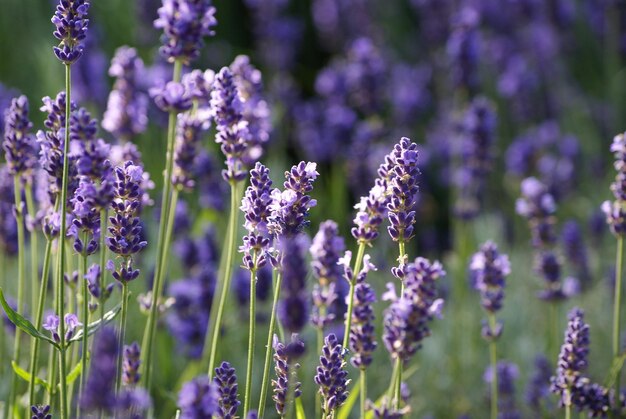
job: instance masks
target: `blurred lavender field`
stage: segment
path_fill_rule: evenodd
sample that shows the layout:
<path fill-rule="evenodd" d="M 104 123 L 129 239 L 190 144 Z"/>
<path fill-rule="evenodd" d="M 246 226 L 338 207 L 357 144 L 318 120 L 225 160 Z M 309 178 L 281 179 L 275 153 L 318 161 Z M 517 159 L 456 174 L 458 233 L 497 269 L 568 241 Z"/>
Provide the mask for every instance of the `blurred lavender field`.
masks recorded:
<path fill-rule="evenodd" d="M 80 344 L 89 346 L 89 374 L 79 374 L 69 386 L 69 418 L 112 414 L 84 395 L 110 392 L 123 417 L 175 418 L 228 417 L 226 395 L 210 395 L 207 366 L 222 390 L 236 371 L 240 404 L 233 404 L 237 417 L 252 418 L 244 408 L 250 318 L 256 325 L 249 411 L 258 409 L 277 273 L 282 279 L 281 294 L 270 378 L 296 376 L 301 385 L 285 388 L 284 417 L 360 418 L 360 369 L 367 372 L 368 417 L 462 418 L 557 418 L 571 405 L 573 416 L 625 417 L 626 393 L 619 392 L 625 342 L 620 323 L 621 259 L 626 223 L 626 139 L 618 134 L 626 130 L 626 2 L 613 0 L 213 0 L 215 22 L 204 22 L 207 38 L 191 51 L 176 51 L 162 34 L 172 23 L 165 18 L 154 26 L 158 8 L 192 0 L 92 0 L 83 55 L 71 64 L 72 100 L 72 152 L 79 172 L 69 174 L 76 196 L 90 196 L 87 204 L 69 196 L 65 273 L 65 313 L 86 313 L 88 290 L 90 319 L 95 321 L 129 295 L 127 307 L 110 322 L 121 334 L 102 327 L 66 354 L 72 366 L 81 364 Z M 44 319 L 45 336 L 73 331 L 46 322 L 55 304 L 58 244 L 49 230 L 61 196 L 60 166 L 51 168 L 34 162 L 51 147 L 43 139 L 65 132 L 64 68 L 52 52 L 54 1 L 4 0 L 0 19 L 0 126 L 9 149 L 22 108 L 10 100 L 24 94 L 37 147 L 24 151 L 34 159 L 20 173 L 6 148 L 0 154 L 0 285 L 8 302 L 35 325 L 41 272 L 50 272 Z M 17 380 L 13 370 L 16 328 L 6 316 L 0 335 L 0 415 L 21 418 L 32 400 L 28 383 L 30 338 L 23 333 L 16 363 L 25 371 Z M 341 379 L 326 387 L 317 368 L 324 342 L 337 366 L 350 377 L 344 409 L 320 407 L 320 398 L 342 387 Z M 28 188 L 17 199 L 13 180 L 26 173 L 38 214 L 15 210 L 15 198 L 31 210 Z M 101 213 L 120 221 L 106 232 L 107 266 L 100 233 L 87 234 L 86 223 L 99 224 Z M 37 382 L 35 405 L 50 405 L 54 417 L 61 417 L 56 393 Z M 190 412 L 202 403 L 189 395 L 203 392 L 221 401 L 219 413 Z M 54 345 L 45 345 L 35 357 L 41 379 L 49 377 Z M 270 387 L 264 415 L 278 418 L 281 408 Z M 98 173 L 97 192 L 87 192 L 82 165 Z M 244 151 L 222 153 L 242 130 L 248 138 Z M 256 311 L 249 315 L 251 270 L 256 277 Z M 231 202 L 242 208 L 234 233 L 229 228 Z M 98 376 L 123 383 L 121 393 L 98 383 Z M 175 127 L 179 139 L 167 160 L 168 134 Z M 179 69 L 185 94 L 167 85 Z M 81 165 L 80 157 L 106 149 L 106 156 Z M 408 333 L 400 323 L 417 317 L 421 323 Z M 159 305 L 152 305 L 152 288 L 164 287 Z M 22 300 L 18 305 L 18 277 L 26 281 Z M 236 240 L 236 254 L 229 260 L 228 238 Z M 216 319 L 217 303 L 223 294 L 226 308 Z M 344 341 L 346 311 L 353 325 Z M 53 255 L 48 269 L 42 268 L 45 251 Z M 82 273 L 83 256 L 95 265 Z M 21 416 L 7 409 L 13 397 Z M 386 195 L 379 215 L 371 209 Z M 395 389 L 392 371 L 403 371 Z M 109 195 L 114 207 L 99 204 Z M 411 300 L 411 277 L 418 285 Z"/>

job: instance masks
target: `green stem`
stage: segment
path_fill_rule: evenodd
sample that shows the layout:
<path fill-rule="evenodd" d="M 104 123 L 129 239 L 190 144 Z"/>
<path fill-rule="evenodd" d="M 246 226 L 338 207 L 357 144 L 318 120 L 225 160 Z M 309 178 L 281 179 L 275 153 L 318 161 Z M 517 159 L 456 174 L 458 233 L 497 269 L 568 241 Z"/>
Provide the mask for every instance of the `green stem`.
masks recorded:
<path fill-rule="evenodd" d="M 273 337 L 276 321 L 278 300 L 279 300 L 282 277 L 281 273 L 278 272 L 274 286 L 274 293 L 267 340 L 265 360 L 259 406 L 258 412 L 259 418 L 263 418 L 266 402 L 268 390 L 270 382 L 269 378 L 270 372 Z"/>
<path fill-rule="evenodd" d="M 59 390 L 61 402 L 61 419 L 67 419 L 69 416 L 67 394 L 65 347 L 64 297 L 64 285 L 63 281 L 66 253 L 64 238 L 67 227 L 67 203 L 69 168 L 70 125 L 71 113 L 71 65 L 66 63 L 65 68 L 66 100 L 65 133 L 63 156 L 63 168 L 61 194 L 60 200 L 61 210 L 61 217 L 59 242 L 57 279 L 56 283 L 58 295 L 57 308 L 57 312 L 60 320 L 59 324 L 60 346 L 59 354 L 60 362 L 60 383 L 61 385 Z"/>
<path fill-rule="evenodd" d="M 252 376 L 254 356 L 255 336 L 256 310 L 256 268 L 250 269 L 250 292 L 249 325 L 248 354 L 245 395 L 244 400 L 244 412 L 249 412 L 250 400 L 252 384 Z M 253 263 L 255 267 L 257 256 L 255 251 L 253 258 Z"/>
<path fill-rule="evenodd" d="M 31 307 L 37 307 L 38 297 L 36 292 L 39 278 L 38 263 L 38 238 L 37 232 L 33 225 L 33 230 L 30 235 L 31 265 L 31 289 L 32 303 Z M 25 186 L 25 194 L 27 206 L 27 210 L 31 221 L 36 220 L 36 209 L 33 197 L 32 184 L 27 182 Z M 32 340 L 36 340 L 34 337 Z"/>
<path fill-rule="evenodd" d="M 89 303 L 88 305 L 89 295 L 88 288 L 86 279 L 85 279 L 87 271 L 88 257 L 86 253 L 83 253 L 81 259 L 80 275 L 79 280 L 82 286 L 82 304 L 83 326 L 85 329 L 89 323 Z M 83 333 L 82 339 L 81 362 L 81 369 L 79 389 L 79 399 L 83 392 L 88 365 L 87 361 L 88 347 L 88 333 Z M 87 234 L 83 234 L 83 240 L 84 246 L 87 246 Z M 77 417 L 80 417 L 80 402 L 77 406 Z"/>
<path fill-rule="evenodd" d="M 387 391 L 388 400 L 390 404 L 390 406 L 393 406 L 393 402 L 397 380 L 399 369 L 400 361 L 401 363 L 399 356 L 398 358 L 394 360 L 394 364 L 390 381 L 389 387 Z"/>
<path fill-rule="evenodd" d="M 613 323 L 613 334 L 612 347 L 614 360 L 620 353 L 620 332 L 621 302 L 621 289 L 623 261 L 623 237 L 618 235 L 617 240 L 616 267 L 615 278 L 614 304 Z M 620 390 L 621 368 L 618 371 L 615 383 L 615 394 L 620 394 Z"/>
<path fill-rule="evenodd" d="M 324 341 L 324 333 L 323 328 L 320 327 L 316 329 L 317 333 L 317 352 L 318 354 L 322 352 Z M 315 417 L 319 417 L 322 413 L 321 408 L 321 396 L 318 392 L 315 395 Z"/>
<path fill-rule="evenodd" d="M 103 297 L 106 288 L 105 273 L 106 255 L 107 249 L 105 240 L 108 220 L 107 215 L 107 209 L 103 208 L 100 212 L 100 245 L 99 243 L 100 251 L 100 295 L 99 308 L 101 324 L 104 324 L 103 320 L 105 311 L 105 302 Z"/>
<path fill-rule="evenodd" d="M 497 363 L 497 345 L 494 337 L 489 343 L 490 351 L 490 359 L 492 375 L 491 386 L 491 419 L 497 419 L 498 415 L 498 386 Z M 490 314 L 488 319 L 490 328 L 492 332 L 495 332 L 496 326 L 496 320 L 494 315 Z"/>
<path fill-rule="evenodd" d="M 395 403 L 396 408 L 400 409 L 402 399 L 401 396 L 401 388 L 403 373 L 403 367 L 402 362 L 400 358 L 398 358 L 396 362 L 397 362 L 398 366 L 398 370 L 394 397 Z"/>
<path fill-rule="evenodd" d="M 215 320 L 208 322 L 212 332 L 206 336 L 211 336 L 211 341 L 209 357 L 207 369 L 209 377 L 212 375 L 215 364 L 217 351 L 217 345 L 219 338 L 221 323 L 225 305 L 231 282 L 234 256 L 236 249 L 236 244 L 238 216 L 238 190 L 236 181 L 230 181 L 231 191 L 231 201 L 228 230 L 229 232 L 227 240 L 225 244 L 227 253 L 224 270 L 224 275 L 219 282 L 220 286 L 219 299 L 219 303 L 217 306 L 217 310 L 214 314 L 215 298 L 211 311 L 211 317 Z M 204 367 L 206 355 L 204 355 L 202 364 Z"/>
<path fill-rule="evenodd" d="M 40 285 L 38 302 L 35 320 L 35 326 L 37 330 L 40 330 L 42 325 L 43 315 L 47 291 L 48 277 L 49 272 L 52 246 L 53 240 L 48 238 L 46 245 L 44 256 L 43 267 Z M 37 362 L 40 340 L 35 338 L 32 342 L 31 358 L 30 365 L 30 377 L 37 377 Z M 31 406 L 35 404 L 35 380 L 31 379 L 29 383 L 29 405 Z"/>
<path fill-rule="evenodd" d="M 356 283 L 356 279 L 359 273 L 363 259 L 365 251 L 366 242 L 359 242 L 359 246 L 357 251 L 357 255 L 353 271 L 353 277 L 350 282 L 350 286 L 348 304 L 346 317 L 345 322 L 343 345 L 344 348 L 348 348 L 351 327 L 353 307 L 354 296 Z"/>
<path fill-rule="evenodd" d="M 566 404 L 565 407 L 565 419 L 570 419 L 571 417 L 571 408 L 570 404 Z"/>
<path fill-rule="evenodd" d="M 366 407 L 367 393 L 366 371 L 365 368 L 361 368 L 360 371 L 360 418 L 363 419 L 365 418 Z"/>
<path fill-rule="evenodd" d="M 0 359 L 6 359 L 6 333 L 0 333 Z M 5 253 L 2 251 L 0 251 L 0 266 L 5 266 L 6 260 Z M 4 269 L 0 269 L 0 288 L 4 288 Z M 5 363 L 0 361 L 0 375 L 3 375 Z"/>
<path fill-rule="evenodd" d="M 122 280 L 122 296 L 121 319 L 119 337 L 119 348 L 117 360 L 116 392 L 117 395 L 120 390 L 122 378 L 122 368 L 123 352 L 125 336 L 125 330 L 127 318 L 129 289 L 128 283 Z"/>
<path fill-rule="evenodd" d="M 164 273 L 161 271 L 162 261 L 167 258 L 168 247 L 166 244 L 167 228 L 170 210 L 175 211 L 171 207 L 171 176 L 173 164 L 173 153 L 176 124 L 176 112 L 170 112 L 168 121 L 167 140 L 166 163 L 164 173 L 164 179 L 163 194 L 161 204 L 161 208 L 156 261 L 152 298 L 149 315 L 143 338 L 142 349 L 143 358 L 142 363 L 142 375 L 145 381 L 145 388 L 150 392 L 151 384 L 152 358 L 158 311 L 158 303 L 160 296 L 160 291 L 163 287 Z M 173 77 L 173 81 L 177 82 L 181 79 L 182 64 L 181 60 L 174 61 Z"/>
<path fill-rule="evenodd" d="M 17 309 L 18 313 L 23 313 L 24 307 L 24 291 L 25 269 L 25 241 L 24 220 L 21 196 L 22 191 L 21 182 L 21 176 L 17 175 L 14 178 L 14 189 L 15 207 L 18 241 L 18 291 L 17 295 L 18 305 Z M 6 405 L 15 412 L 17 408 L 16 404 L 17 394 L 17 388 L 19 384 L 18 376 L 14 373 L 11 387 L 10 400 Z M 15 330 L 13 359 L 15 363 L 19 365 L 20 358 L 21 338 L 21 329 L 17 326 Z"/>

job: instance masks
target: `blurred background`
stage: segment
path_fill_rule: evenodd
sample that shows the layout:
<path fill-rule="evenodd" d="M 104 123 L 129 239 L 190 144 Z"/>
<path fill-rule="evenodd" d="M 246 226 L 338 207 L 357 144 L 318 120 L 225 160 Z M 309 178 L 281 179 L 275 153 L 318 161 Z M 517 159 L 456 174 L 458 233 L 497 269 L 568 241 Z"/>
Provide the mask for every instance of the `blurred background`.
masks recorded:
<path fill-rule="evenodd" d="M 543 389 L 538 406 L 527 387 L 533 383 L 536 356 L 545 355 L 553 369 L 559 348 L 549 345 L 548 308 L 535 296 L 543 284 L 532 268 L 533 256 L 527 222 L 514 212 L 522 178 L 533 176 L 542 181 L 554 197 L 564 276 L 572 277 L 577 291 L 559 306 L 558 331 L 564 330 L 566 310 L 576 304 L 587 311 L 592 335 L 590 376 L 602 383 L 610 366 L 610 331 L 615 242 L 605 224 L 600 204 L 611 197 L 609 185 L 614 174 L 609 146 L 614 135 L 625 129 L 626 78 L 623 65 L 626 52 L 626 2 L 619 0 L 228 0 L 216 0 L 218 27 L 193 68 L 219 70 L 244 53 L 262 73 L 265 97 L 271 109 L 273 129 L 264 162 L 272 169 L 275 185 L 281 182 L 280 172 L 300 160 L 317 161 L 320 176 L 313 193 L 319 204 L 312 212 L 311 237 L 322 220 L 335 219 L 350 249 L 355 247 L 349 233 L 355 202 L 370 189 L 385 155 L 403 135 L 420 144 L 420 194 L 415 238 L 406 249 L 410 257 L 423 256 L 441 260 L 448 274 L 441 289 L 449 297 L 442 321 L 435 322 L 431 335 L 409 369 L 407 379 L 412 417 L 486 417 L 489 391 L 482 378 L 488 362 L 488 346 L 480 337 L 482 313 L 478 295 L 471 290 L 466 271 L 468 260 L 480 243 L 492 238 L 511 257 L 512 269 L 503 311 L 504 333 L 499 343 L 500 357 L 516 364 L 514 406 L 525 417 L 554 416 L 556 400 Z M 171 66 L 158 57 L 160 31 L 152 28 L 159 0 L 93 0 L 85 55 L 74 65 L 73 97 L 101 120 L 114 79 L 107 72 L 116 49 L 125 44 L 136 48 L 144 63 L 137 89 L 144 91 L 171 78 Z M 41 128 L 44 116 L 36 111 L 42 96 L 53 96 L 63 88 L 63 68 L 52 54 L 51 0 L 2 0 L 0 19 L 0 109 L 19 91 L 29 97 L 34 127 Z M 221 154 L 209 136 L 203 176 L 183 209 L 191 221 L 178 229 L 179 250 L 211 225 L 218 238 L 225 227 Z M 162 370 L 157 375 L 162 417 L 171 417 L 183 371 L 196 355 L 177 340 L 175 321 L 165 321 L 159 339 Z M 151 104 L 148 129 L 134 139 L 159 192 L 164 158 L 166 117 Z M 388 280 L 396 249 L 385 233 L 371 252 L 379 269 L 371 278 L 380 297 Z M 388 355 L 381 343 L 370 376 L 372 397 L 384 391 L 388 381 Z M 241 376 L 245 367 L 246 334 L 231 330 L 241 347 L 225 350 Z M 226 330 L 247 318 L 244 294 L 227 318 Z M 301 369 L 305 404 L 313 402 L 312 367 Z M 127 335 L 140 340 L 144 321 L 134 307 Z M 488 165 L 478 178 L 466 171 L 479 154 Z M 185 267 L 173 264 L 170 282 L 186 276 Z M 147 214 L 148 235 L 155 238 L 157 218 Z M 310 349 L 302 365 L 313 366 L 317 354 Z M 135 295 L 145 291 L 147 280 L 133 284 Z M 313 343 L 314 331 L 310 328 L 302 334 Z M 102 129 L 101 136 L 112 142 L 118 140 Z M 387 303 L 377 305 L 379 318 Z M 459 283 L 461 291 L 449 294 Z"/>

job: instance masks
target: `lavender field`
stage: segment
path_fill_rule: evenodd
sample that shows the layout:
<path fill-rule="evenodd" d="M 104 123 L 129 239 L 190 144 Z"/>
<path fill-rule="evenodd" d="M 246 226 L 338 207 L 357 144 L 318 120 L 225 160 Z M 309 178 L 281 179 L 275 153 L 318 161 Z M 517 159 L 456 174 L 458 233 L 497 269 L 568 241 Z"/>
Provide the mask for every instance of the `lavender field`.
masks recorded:
<path fill-rule="evenodd" d="M 0 419 L 136 418 L 320 418 L 324 419 L 377 418 L 626 418 L 626 327 L 623 290 L 626 196 L 626 2 L 612 0 L 2 0 L 0 20 Z"/>

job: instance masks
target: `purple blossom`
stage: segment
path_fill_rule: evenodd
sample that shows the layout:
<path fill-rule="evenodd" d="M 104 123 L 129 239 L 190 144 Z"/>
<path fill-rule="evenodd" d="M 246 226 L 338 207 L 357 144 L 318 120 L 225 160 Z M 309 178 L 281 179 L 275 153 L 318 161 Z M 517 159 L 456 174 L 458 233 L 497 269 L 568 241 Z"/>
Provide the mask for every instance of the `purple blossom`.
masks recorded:
<path fill-rule="evenodd" d="M 137 342 L 134 342 L 130 345 L 125 345 L 123 351 L 122 376 L 123 383 L 127 386 L 135 386 L 140 380 L 139 368 L 141 363 L 140 356 L 140 348 Z"/>
<path fill-rule="evenodd" d="M 35 406 L 31 406 L 31 415 L 32 413 L 31 419 L 52 419 L 52 414 L 50 414 L 50 405 L 33 405 Z"/>
<path fill-rule="evenodd" d="M 302 234 L 294 237 L 288 237 L 282 238 L 279 244 L 281 261 L 281 270 L 283 277 L 281 285 L 280 301 L 277 309 L 278 317 L 285 330 L 291 333 L 296 333 L 301 331 L 307 323 L 309 315 L 309 300 L 306 285 L 306 280 L 308 272 L 305 257 L 305 253 L 308 246 L 308 238 Z"/>
<path fill-rule="evenodd" d="M 547 358 L 543 355 L 538 355 L 535 359 L 533 372 L 530 378 L 527 386 L 525 398 L 528 405 L 537 413 L 541 412 L 545 408 L 541 405 L 549 402 L 551 373 L 550 372 L 553 368 Z"/>
<path fill-rule="evenodd" d="M 237 377 L 235 371 L 228 362 L 224 361 L 219 367 L 215 368 L 215 375 L 213 381 L 218 388 L 219 398 L 219 406 L 217 416 L 225 419 L 236 418 L 237 410 L 241 403 L 238 399 L 238 394 Z"/>
<path fill-rule="evenodd" d="M 479 43 L 478 33 L 479 13 L 470 6 L 459 11 L 455 17 L 454 28 L 447 41 L 446 49 L 450 62 L 452 77 L 452 82 L 455 88 L 466 90 L 470 95 L 478 88 L 478 65 Z"/>
<path fill-rule="evenodd" d="M 210 418 L 218 414 L 219 410 L 218 399 L 219 401 L 219 392 L 216 384 L 211 381 L 206 374 L 195 378 L 184 384 L 178 396 L 178 406 L 181 410 L 181 419 L 201 419 Z"/>
<path fill-rule="evenodd" d="M 304 342 L 300 340 L 296 334 L 292 334 L 290 342 L 285 345 L 279 341 L 275 334 L 273 338 L 273 344 L 276 379 L 271 380 L 273 395 L 272 399 L 274 400 L 278 415 L 284 415 L 286 411 L 287 396 L 290 388 L 292 389 L 293 399 L 300 397 L 302 393 L 301 384 L 297 378 L 297 371 L 301 365 L 295 361 L 302 356 L 305 349 Z"/>
<path fill-rule="evenodd" d="M 119 349 L 119 345 L 116 332 L 112 327 L 104 326 L 95 336 L 92 349 L 92 353 L 89 374 L 87 378 L 84 390 L 79 401 L 81 408 L 88 412 L 93 412 L 100 411 L 111 413 L 116 403 L 115 394 L 115 386 L 117 358 Z"/>
<path fill-rule="evenodd" d="M 61 340 L 60 338 L 59 331 L 60 321 L 58 315 L 51 314 L 46 317 L 46 319 L 42 325 L 42 327 L 50 332 L 54 340 L 59 344 Z M 75 314 L 66 313 L 64 317 L 65 329 L 65 342 L 67 342 L 74 336 L 74 332 L 78 327 L 83 325 Z"/>
<path fill-rule="evenodd" d="M 52 18 L 52 22 L 56 28 L 53 33 L 54 37 L 60 41 L 59 45 L 53 48 L 56 57 L 65 64 L 69 65 L 75 62 L 81 57 L 84 47 L 83 42 L 86 37 L 89 21 L 86 17 L 90 4 L 88 0 L 60 0 L 58 5 Z"/>
<path fill-rule="evenodd" d="M 251 185 L 246 189 L 240 208 L 244 213 L 245 220 L 244 225 L 248 233 L 243 239 L 243 244 L 239 250 L 244 253 L 243 260 L 243 265 L 249 270 L 255 270 L 264 266 L 266 262 L 266 254 L 269 250 L 270 240 L 268 229 L 268 218 L 271 214 L 270 209 L 270 205 L 272 201 L 271 194 L 271 188 L 272 182 L 269 176 L 269 169 L 257 162 L 254 168 L 250 172 L 250 181 Z"/>
<path fill-rule="evenodd" d="M 352 236 L 360 243 L 370 243 L 378 237 L 378 230 L 383 220 L 387 215 L 387 206 L 389 198 L 386 192 L 387 188 L 387 183 L 385 179 L 377 178 L 367 197 L 361 197 L 360 201 L 355 205 L 356 213 L 354 220 L 354 226 L 351 230 Z"/>
<path fill-rule="evenodd" d="M 377 347 L 374 322 L 375 318 L 373 305 L 376 301 L 376 295 L 372 286 L 365 281 L 368 271 L 377 269 L 369 262 L 369 255 L 364 255 L 364 267 L 361 272 L 357 275 L 354 296 L 352 318 L 349 343 L 349 348 L 353 355 L 351 359 L 352 365 L 358 368 L 363 369 L 367 368 L 372 362 L 372 354 Z M 345 269 L 349 269 L 348 265 Z"/>
<path fill-rule="evenodd" d="M 519 370 L 516 364 L 505 361 L 499 361 L 496 366 L 496 370 L 498 389 L 498 417 L 504 419 L 521 419 L 522 416 L 516 407 L 515 398 L 515 382 L 519 377 Z M 486 370 L 483 378 L 488 385 L 492 384 L 494 372 L 491 365 Z"/>
<path fill-rule="evenodd" d="M 583 286 L 589 286 L 592 279 L 589 264 L 586 245 L 584 241 L 583 234 L 579 225 L 575 220 L 568 220 L 563 226 L 561 234 L 564 253 L 569 263 L 574 267 L 576 276 L 580 281 Z"/>
<path fill-rule="evenodd" d="M 193 177 L 195 158 L 198 152 L 199 144 L 201 138 L 201 134 L 209 128 L 209 123 L 188 114 L 179 114 L 174 145 L 174 156 L 173 169 L 171 177 L 172 184 L 176 187 L 186 190 L 191 190 L 195 185 L 195 181 Z"/>
<path fill-rule="evenodd" d="M 418 187 L 417 178 L 420 172 L 417 166 L 418 154 L 416 143 L 412 143 L 410 139 L 403 137 L 390 154 L 391 162 L 388 185 L 390 197 L 387 207 L 390 224 L 388 231 L 391 237 L 394 241 L 405 242 L 409 241 L 414 235 L 415 211 L 415 206 L 417 198 Z"/>
<path fill-rule="evenodd" d="M 189 97 L 200 105 L 205 107 L 209 103 L 215 75 L 214 71 L 208 69 L 203 72 L 203 71 L 195 69 L 187 73 L 182 76 L 182 83 Z"/>
<path fill-rule="evenodd" d="M 138 89 L 139 78 L 143 76 L 144 68 L 143 62 L 134 48 L 123 46 L 117 49 L 109 67 L 109 75 L 116 78 L 113 88 L 109 95 L 106 109 L 102 122 L 102 127 L 116 137 L 129 140 L 134 136 L 144 132 L 148 123 L 147 111 L 148 107 L 148 97 Z"/>
<path fill-rule="evenodd" d="M 30 132 L 32 125 L 29 119 L 29 106 L 28 99 L 23 95 L 16 98 L 12 99 L 10 107 L 6 110 L 4 120 L 4 138 L 2 146 L 5 152 L 5 157 L 10 174 L 14 176 L 23 176 L 32 183 L 33 170 L 37 162 L 35 157 L 36 153 L 36 148 L 33 135 Z"/>
<path fill-rule="evenodd" d="M 504 254 L 500 254 L 495 243 L 488 241 L 482 245 L 480 251 L 474 254 L 471 260 L 469 268 L 476 288 L 481 293 L 481 304 L 485 310 L 491 313 L 495 313 L 501 309 L 504 296 L 505 279 L 511 272 L 508 256 Z"/>
<path fill-rule="evenodd" d="M 217 24 L 215 17 L 215 9 L 212 5 L 210 0 L 163 0 L 163 4 L 158 10 L 158 18 L 154 22 L 155 28 L 164 30 L 161 39 L 162 44 L 159 50 L 160 54 L 170 62 L 181 60 L 185 65 L 199 57 L 200 51 L 204 44 L 203 37 L 214 35 L 213 27 Z"/>
<path fill-rule="evenodd" d="M 617 172 L 615 180 L 611 185 L 611 189 L 616 200 L 612 203 L 606 200 L 602 205 L 602 209 L 606 216 L 606 220 L 613 234 L 617 236 L 622 236 L 626 228 L 624 221 L 624 209 L 626 198 L 626 136 L 623 134 L 618 134 L 614 139 L 610 149 L 614 153 L 615 159 L 614 166 Z"/>
<path fill-rule="evenodd" d="M 179 113 L 191 109 L 192 105 L 191 98 L 182 83 L 171 81 L 161 86 L 150 88 L 149 93 L 150 95 L 159 109 L 165 112 L 170 112 Z"/>
<path fill-rule="evenodd" d="M 325 339 L 320 358 L 320 364 L 316 369 L 316 374 L 314 378 L 315 383 L 319 386 L 318 392 L 322 400 L 322 410 L 326 418 L 330 418 L 334 415 L 334 411 L 344 404 L 348 395 L 347 387 L 351 380 L 347 378 L 348 374 L 345 368 L 346 364 L 344 358 L 345 354 L 345 350 L 339 342 L 335 334 L 330 333 Z"/>
<path fill-rule="evenodd" d="M 68 235 L 74 237 L 74 250 L 78 253 L 87 256 L 95 253 L 99 247 L 98 239 L 100 234 L 100 215 L 98 207 L 96 205 L 97 193 L 96 188 L 92 181 L 87 177 L 83 177 L 80 182 L 71 199 L 73 216 L 72 223 L 68 230 Z"/>

